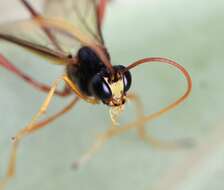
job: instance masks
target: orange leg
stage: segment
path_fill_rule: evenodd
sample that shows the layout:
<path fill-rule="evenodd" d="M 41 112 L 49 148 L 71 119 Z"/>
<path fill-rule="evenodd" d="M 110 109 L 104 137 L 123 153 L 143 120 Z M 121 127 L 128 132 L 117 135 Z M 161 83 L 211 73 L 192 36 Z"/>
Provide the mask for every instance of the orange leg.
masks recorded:
<path fill-rule="evenodd" d="M 75 97 L 69 104 L 60 111 L 51 116 L 46 119 L 35 124 L 32 128 L 32 129 L 29 130 L 30 133 L 34 132 L 39 129 L 44 127 L 50 123 L 55 121 L 58 118 L 66 113 L 71 110 L 78 101 L 79 100 L 81 99 L 77 97 Z"/>
<path fill-rule="evenodd" d="M 107 131 L 103 133 L 98 135 L 96 140 L 90 148 L 86 153 L 82 155 L 80 159 L 75 161 L 76 162 L 72 163 L 72 167 L 75 169 L 77 169 L 83 165 L 90 160 L 95 153 L 111 138 L 116 135 L 119 129 L 117 126 L 112 126 L 112 127 L 107 130 Z"/>
<path fill-rule="evenodd" d="M 94 104 L 98 104 L 99 102 L 99 100 L 91 97 L 89 97 L 82 93 L 79 89 L 77 85 L 78 84 L 76 84 L 72 81 L 70 80 L 68 76 L 64 76 L 63 79 L 70 88 L 79 98 L 84 100 L 89 103 Z"/>
<path fill-rule="evenodd" d="M 149 133 L 146 132 L 144 124 L 148 121 L 144 121 L 140 118 L 144 118 L 144 114 L 143 105 L 139 97 L 136 95 L 132 93 L 133 94 L 129 94 L 128 98 L 135 103 L 137 110 L 137 114 L 139 122 L 138 122 L 139 124 L 137 126 L 138 134 L 141 139 L 157 148 L 168 149 L 184 148 L 188 148 L 192 146 L 193 144 L 192 139 L 188 139 L 188 138 L 175 141 L 171 142 L 165 141 L 160 140 L 154 137 Z"/>
<path fill-rule="evenodd" d="M 22 139 L 26 136 L 34 132 L 35 131 L 44 127 L 51 122 L 55 121 L 56 119 L 70 110 L 76 104 L 79 99 L 80 98 L 76 97 L 65 108 L 46 119 L 37 123 L 36 122 L 37 119 L 43 114 L 44 114 L 47 109 L 52 98 L 56 88 L 59 83 L 64 78 L 59 78 L 59 79 L 55 81 L 48 95 L 43 104 L 36 115 L 33 118 L 29 124 L 23 129 L 18 132 L 15 137 L 12 138 L 13 142 L 12 147 L 10 158 L 6 175 L 0 182 L 0 190 L 2 190 L 10 179 L 10 178 L 14 176 L 15 172 L 16 164 L 16 154 L 18 146 Z"/>

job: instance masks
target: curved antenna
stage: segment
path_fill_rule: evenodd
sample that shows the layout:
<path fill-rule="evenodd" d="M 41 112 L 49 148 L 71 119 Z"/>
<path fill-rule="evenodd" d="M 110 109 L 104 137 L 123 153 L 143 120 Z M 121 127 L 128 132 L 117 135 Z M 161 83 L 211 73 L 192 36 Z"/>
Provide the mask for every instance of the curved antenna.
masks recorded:
<path fill-rule="evenodd" d="M 187 81 L 187 89 L 184 94 L 175 101 L 164 108 L 163 108 L 157 112 L 151 114 L 143 117 L 141 118 L 141 122 L 146 122 L 152 119 L 154 119 L 167 112 L 175 108 L 176 107 L 186 99 L 189 95 L 192 89 L 192 80 L 187 70 L 182 66 L 174 61 L 171 60 L 166 58 L 154 57 L 150 57 L 152 58 L 144 58 L 133 63 L 127 67 L 122 71 L 122 73 L 142 64 L 150 63 L 155 62 L 159 62 L 165 64 L 167 64 L 173 66 L 179 70 L 183 74 Z"/>

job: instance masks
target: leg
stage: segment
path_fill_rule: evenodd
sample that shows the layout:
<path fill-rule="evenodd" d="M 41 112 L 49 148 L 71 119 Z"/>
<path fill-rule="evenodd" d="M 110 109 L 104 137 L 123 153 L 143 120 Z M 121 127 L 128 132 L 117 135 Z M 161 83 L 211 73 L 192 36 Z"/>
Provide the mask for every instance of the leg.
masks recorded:
<path fill-rule="evenodd" d="M 122 106 L 120 107 L 112 107 L 109 112 L 111 118 L 112 124 L 112 126 L 104 133 L 98 135 L 96 141 L 90 148 L 79 160 L 75 161 L 72 165 L 73 168 L 77 169 L 82 165 L 84 164 L 91 159 L 91 158 L 106 142 L 111 138 L 116 135 L 120 128 L 119 127 L 120 124 L 117 122 L 119 114 L 123 111 L 124 107 Z"/>
<path fill-rule="evenodd" d="M 33 128 L 29 130 L 30 133 L 35 132 L 35 131 L 44 127 L 50 123 L 51 123 L 61 116 L 68 112 L 69 111 L 75 106 L 79 99 L 78 97 L 75 97 L 68 105 L 58 112 L 44 120 L 37 123 L 32 127 Z"/>
<path fill-rule="evenodd" d="M 57 87 L 62 80 L 63 80 L 64 76 L 58 79 L 53 83 L 51 88 L 48 94 L 48 95 L 45 100 L 41 106 L 39 110 L 33 117 L 30 123 L 28 123 L 27 127 L 26 127 L 19 132 L 12 140 L 16 143 L 24 136 L 29 133 L 29 132 L 33 127 L 33 126 L 37 119 L 45 113 L 50 103 L 50 101 L 51 101 Z"/>
<path fill-rule="evenodd" d="M 33 118 L 29 124 L 23 129 L 17 133 L 15 137 L 12 138 L 13 142 L 11 154 L 10 158 L 6 175 L 3 180 L 0 181 L 0 189 L 2 190 L 11 177 L 15 174 L 16 160 L 16 154 L 18 146 L 22 139 L 23 138 L 27 135 L 28 135 L 37 130 L 44 127 L 45 126 L 51 122 L 52 122 L 62 115 L 67 112 L 75 105 L 79 98 L 76 97 L 72 102 L 71 102 L 62 110 L 53 115 L 47 119 L 42 121 L 38 123 L 35 123 L 35 122 L 46 110 L 53 96 L 54 92 L 56 88 L 59 83 L 63 78 L 59 78 L 59 79 L 55 81 L 47 97 L 44 102 L 39 111 Z"/>
<path fill-rule="evenodd" d="M 86 153 L 82 155 L 80 159 L 75 161 L 72 165 L 73 168 L 76 169 L 77 169 L 83 165 L 90 160 L 95 153 L 110 139 L 115 136 L 119 135 L 121 133 L 125 132 L 130 129 L 134 127 L 132 126 L 136 126 L 134 125 L 127 125 L 121 128 L 116 125 L 117 122 L 112 121 L 112 125 L 107 131 L 103 133 L 98 135 L 96 140 L 90 148 Z"/>
<path fill-rule="evenodd" d="M 147 135 L 144 125 L 147 122 L 141 121 L 140 117 L 141 118 L 145 117 L 144 116 L 143 105 L 139 97 L 136 95 L 132 93 L 128 95 L 128 98 L 135 103 L 137 112 L 138 119 L 139 117 L 139 123 L 137 127 L 139 137 L 146 142 L 152 145 L 157 148 L 167 149 L 184 148 L 188 148 L 192 146 L 192 143 L 190 139 L 183 139 L 172 142 L 162 141 L 154 137 L 148 133 Z"/>
<path fill-rule="evenodd" d="M 111 138 L 115 135 L 118 128 L 116 127 L 118 126 L 114 126 L 112 127 L 104 133 L 98 135 L 96 141 L 94 143 L 86 153 L 82 155 L 80 159 L 75 161 L 76 162 L 72 163 L 72 167 L 75 169 L 77 169 L 83 165 L 90 160 L 95 153 Z"/>
<path fill-rule="evenodd" d="M 99 100 L 94 98 L 92 98 L 88 96 L 87 96 L 80 91 L 77 85 L 78 84 L 76 84 L 72 81 L 70 80 L 68 76 L 64 76 L 64 78 L 63 78 L 65 82 L 73 91 L 79 98 L 84 100 L 89 103 L 94 104 L 98 104 L 99 102 Z"/>
<path fill-rule="evenodd" d="M 3 56 L 0 53 L 0 65 L 2 66 L 22 79 L 26 82 L 31 85 L 35 88 L 41 91 L 45 92 L 49 92 L 50 88 L 50 86 L 46 85 L 35 80 L 26 74 L 16 67 L 11 63 Z M 71 90 L 69 88 L 65 87 L 64 90 L 60 91 L 56 90 L 55 93 L 57 95 L 63 97 L 68 96 L 71 92 Z"/>

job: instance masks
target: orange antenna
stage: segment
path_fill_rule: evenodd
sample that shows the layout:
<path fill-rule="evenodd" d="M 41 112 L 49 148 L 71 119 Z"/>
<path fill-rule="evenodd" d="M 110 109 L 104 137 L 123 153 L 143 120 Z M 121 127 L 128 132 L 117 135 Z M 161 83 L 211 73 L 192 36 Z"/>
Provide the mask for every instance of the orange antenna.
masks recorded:
<path fill-rule="evenodd" d="M 165 64 L 167 64 L 173 66 L 182 72 L 187 81 L 187 89 L 184 94 L 175 101 L 159 111 L 154 113 L 147 116 L 144 116 L 141 121 L 144 122 L 156 118 L 165 113 L 176 107 L 186 99 L 189 95 L 192 89 L 192 80 L 189 74 L 185 68 L 176 62 L 166 58 L 154 57 L 150 57 L 152 58 L 144 58 L 133 63 L 124 69 L 123 73 L 124 72 L 133 68 L 139 65 L 149 63 L 155 62 L 159 62 Z"/>

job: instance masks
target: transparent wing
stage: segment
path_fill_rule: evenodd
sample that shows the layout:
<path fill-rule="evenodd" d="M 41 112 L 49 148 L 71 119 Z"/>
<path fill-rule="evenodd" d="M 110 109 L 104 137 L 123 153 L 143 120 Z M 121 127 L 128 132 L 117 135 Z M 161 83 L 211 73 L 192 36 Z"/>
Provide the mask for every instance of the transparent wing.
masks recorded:
<path fill-rule="evenodd" d="M 37 22 L 33 19 L 26 19 L 24 20 L 18 21 L 4 24 L 0 24 L 0 39 L 5 39 L 14 43 L 21 45 L 26 44 L 25 47 L 32 50 L 39 50 L 43 53 L 55 56 L 62 57 L 70 54 L 75 55 L 77 51 L 81 46 L 83 41 L 78 40 L 72 35 L 67 35 L 70 33 L 64 31 L 58 30 L 54 28 L 49 27 L 48 29 L 54 38 L 57 43 L 60 47 L 60 49 L 55 46 L 55 45 L 49 37 L 43 27 Z M 96 2 L 93 0 L 44 0 L 44 8 L 39 13 L 45 18 L 51 18 L 55 20 L 59 19 L 60 21 L 64 21 L 73 25 L 79 30 L 79 33 L 87 39 L 94 39 L 95 41 L 100 43 L 100 39 L 98 31 L 98 24 L 97 17 Z M 38 53 L 38 51 L 35 52 Z"/>
<path fill-rule="evenodd" d="M 97 40 L 102 43 L 103 43 L 103 41 L 101 33 L 100 25 L 98 17 L 97 8 L 98 1 L 96 0 L 45 0 L 43 12 L 42 14 L 47 17 L 58 18 L 63 19 L 68 22 L 73 24 L 80 29 L 81 32 L 88 37 Z"/>
<path fill-rule="evenodd" d="M 22 41 L 20 42 L 28 43 L 34 47 L 38 47 L 38 49 L 42 49 L 46 51 L 46 53 L 62 54 L 66 55 L 70 54 L 74 54 L 80 46 L 82 44 L 70 36 L 62 33 L 55 30 L 50 31 L 55 37 L 57 41 L 60 45 L 61 51 L 59 52 L 52 42 L 38 23 L 32 20 L 22 20 L 24 21 L 19 21 L 0 25 L 0 38 L 5 39 L 14 43 L 15 43 L 15 40 L 10 40 L 13 39 L 17 39 L 17 41 Z M 22 43 L 16 43 L 19 45 Z"/>

